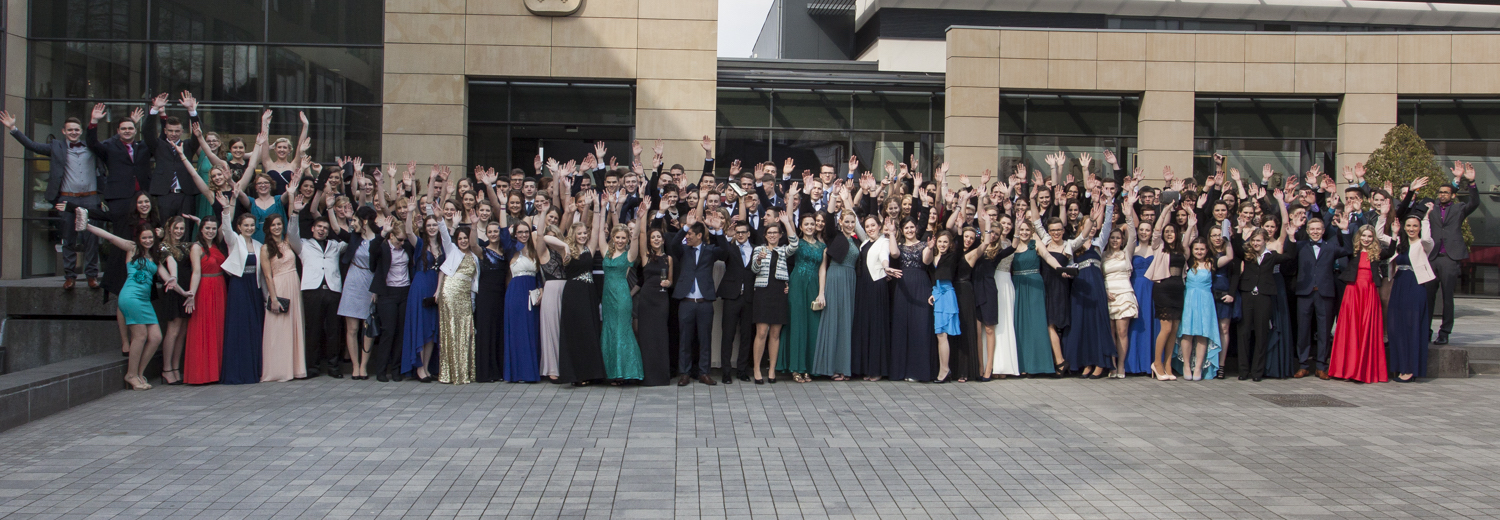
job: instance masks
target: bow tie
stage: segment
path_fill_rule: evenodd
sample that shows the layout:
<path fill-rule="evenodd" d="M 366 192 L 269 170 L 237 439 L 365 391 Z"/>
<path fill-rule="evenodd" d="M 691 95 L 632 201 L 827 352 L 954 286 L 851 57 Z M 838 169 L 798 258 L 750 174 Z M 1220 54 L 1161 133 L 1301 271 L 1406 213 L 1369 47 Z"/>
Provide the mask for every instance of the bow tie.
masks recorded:
<path fill-rule="evenodd" d="M 71 142 L 73 143 L 69 143 L 69 148 L 81 148 L 85 146 L 85 144 L 80 142 Z"/>

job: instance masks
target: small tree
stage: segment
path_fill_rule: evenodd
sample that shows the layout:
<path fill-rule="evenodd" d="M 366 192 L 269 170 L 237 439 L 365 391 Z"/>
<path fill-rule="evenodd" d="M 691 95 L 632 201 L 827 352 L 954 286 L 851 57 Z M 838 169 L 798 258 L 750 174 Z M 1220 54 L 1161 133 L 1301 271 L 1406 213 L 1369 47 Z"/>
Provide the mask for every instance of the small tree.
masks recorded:
<path fill-rule="evenodd" d="M 1382 187 L 1388 180 L 1396 191 L 1390 195 L 1394 198 L 1399 198 L 1401 189 L 1415 179 L 1424 176 L 1428 178 L 1428 183 L 1413 199 L 1419 201 L 1425 198 L 1435 198 L 1438 186 L 1451 183 L 1452 179 L 1437 162 L 1432 151 L 1414 129 L 1404 124 L 1394 126 L 1384 137 L 1381 146 L 1373 152 L 1365 164 L 1367 185 L 1373 188 Z M 1466 243 L 1472 243 L 1472 234 L 1466 221 L 1462 227 Z M 1394 205 L 1400 200 L 1393 200 Z"/>

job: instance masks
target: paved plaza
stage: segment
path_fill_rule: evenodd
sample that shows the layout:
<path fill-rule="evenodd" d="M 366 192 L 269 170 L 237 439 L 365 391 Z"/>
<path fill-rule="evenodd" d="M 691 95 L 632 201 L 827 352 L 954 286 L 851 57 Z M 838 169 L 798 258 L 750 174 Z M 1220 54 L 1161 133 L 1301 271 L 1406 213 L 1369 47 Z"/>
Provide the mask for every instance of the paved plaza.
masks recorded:
<path fill-rule="evenodd" d="M 1361 384 L 1320 380 L 1169 382 L 1134 377 L 1127 380 L 1029 379 L 946 385 L 862 382 L 633 388 L 508 384 L 390 384 L 328 379 L 244 386 L 166 387 L 118 394 L 0 434 L 0 516 L 48 518 L 453 518 L 722 518 L 1304 518 L 1500 518 L 1500 378 L 1444 379 L 1415 384 Z M 1254 394 L 1322 394 L 1355 407 L 1283 408 Z M 1493 311 L 1465 311 L 1470 324 Z"/>

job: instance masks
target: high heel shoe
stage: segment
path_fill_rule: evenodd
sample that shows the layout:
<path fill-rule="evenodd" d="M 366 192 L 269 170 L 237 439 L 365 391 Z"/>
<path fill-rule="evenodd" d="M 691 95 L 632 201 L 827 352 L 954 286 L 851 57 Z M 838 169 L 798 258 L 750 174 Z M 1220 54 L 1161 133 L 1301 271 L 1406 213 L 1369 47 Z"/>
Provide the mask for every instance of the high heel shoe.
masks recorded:
<path fill-rule="evenodd" d="M 1166 374 L 1164 375 L 1156 371 L 1155 366 L 1151 366 L 1151 375 L 1159 381 L 1172 381 L 1176 379 L 1174 375 L 1170 374 Z"/>
<path fill-rule="evenodd" d="M 757 385 L 761 385 L 765 384 L 765 382 L 762 378 L 756 377 L 757 378 L 753 378 L 753 383 Z"/>

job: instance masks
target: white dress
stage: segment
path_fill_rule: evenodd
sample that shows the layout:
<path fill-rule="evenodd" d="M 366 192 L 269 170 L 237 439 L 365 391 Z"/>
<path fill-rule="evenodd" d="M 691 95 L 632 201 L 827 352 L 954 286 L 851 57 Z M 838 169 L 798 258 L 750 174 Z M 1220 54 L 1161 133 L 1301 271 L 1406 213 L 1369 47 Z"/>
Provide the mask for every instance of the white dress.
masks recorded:
<path fill-rule="evenodd" d="M 996 268 L 995 279 L 997 291 L 997 320 L 992 341 L 995 346 L 992 375 L 1020 375 L 1015 328 L 1013 322 L 1014 316 L 1015 290 L 1011 280 L 1011 266 L 1014 255 L 1001 259 Z"/>
<path fill-rule="evenodd" d="M 1105 259 L 1103 266 L 1106 290 L 1114 299 L 1108 302 L 1109 315 L 1111 320 L 1133 318 L 1138 315 L 1138 306 L 1131 281 L 1132 265 L 1131 260 L 1121 253 L 1116 253 Z"/>

